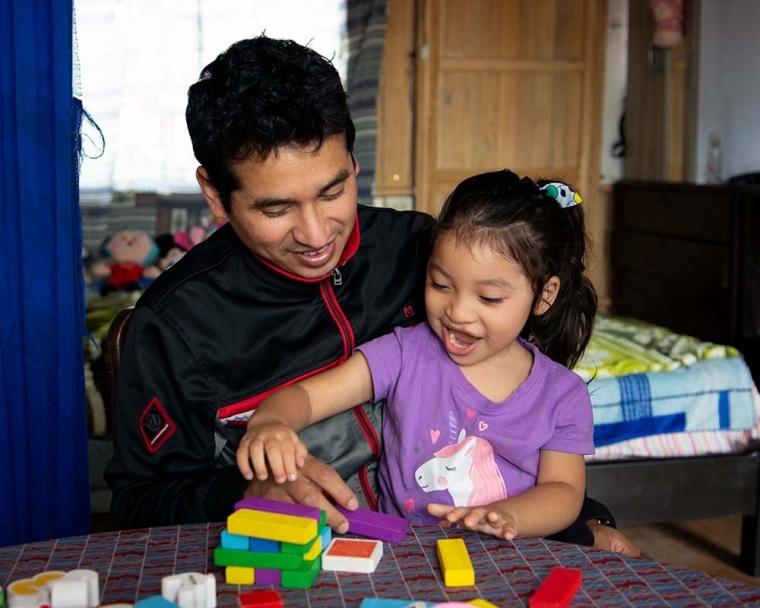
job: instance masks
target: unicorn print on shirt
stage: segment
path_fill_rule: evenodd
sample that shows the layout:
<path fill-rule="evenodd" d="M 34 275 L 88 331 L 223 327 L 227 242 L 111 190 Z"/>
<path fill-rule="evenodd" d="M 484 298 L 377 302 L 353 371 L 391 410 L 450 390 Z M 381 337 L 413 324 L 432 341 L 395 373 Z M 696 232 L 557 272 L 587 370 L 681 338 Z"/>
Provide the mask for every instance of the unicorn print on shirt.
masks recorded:
<path fill-rule="evenodd" d="M 458 443 L 449 445 L 434 453 L 434 457 L 423 464 L 415 471 L 415 481 L 426 492 L 441 490 L 448 490 L 453 500 L 454 506 L 478 506 L 487 504 L 506 497 L 507 493 L 503 478 L 495 462 L 493 448 L 486 439 L 474 436 L 464 437 L 463 432 Z"/>

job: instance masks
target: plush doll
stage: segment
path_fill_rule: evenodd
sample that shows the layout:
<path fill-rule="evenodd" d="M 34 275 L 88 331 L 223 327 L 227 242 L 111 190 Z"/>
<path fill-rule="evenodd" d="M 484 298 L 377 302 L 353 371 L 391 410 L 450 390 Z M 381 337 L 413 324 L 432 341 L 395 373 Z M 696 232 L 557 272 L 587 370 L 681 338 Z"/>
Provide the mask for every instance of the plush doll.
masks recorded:
<path fill-rule="evenodd" d="M 106 280 L 100 291 L 104 295 L 111 291 L 121 290 L 126 291 L 140 289 L 139 280 L 144 279 L 154 279 L 161 271 L 155 264 L 159 255 L 159 249 L 154 239 L 149 235 L 141 230 L 121 229 L 109 236 L 102 245 L 102 251 L 106 258 L 95 261 L 90 267 L 90 276 L 96 280 Z"/>
<path fill-rule="evenodd" d="M 653 41 L 654 46 L 665 48 L 671 47 L 680 43 L 683 38 L 683 0 L 650 0 L 650 7 L 654 17 L 655 24 Z"/>

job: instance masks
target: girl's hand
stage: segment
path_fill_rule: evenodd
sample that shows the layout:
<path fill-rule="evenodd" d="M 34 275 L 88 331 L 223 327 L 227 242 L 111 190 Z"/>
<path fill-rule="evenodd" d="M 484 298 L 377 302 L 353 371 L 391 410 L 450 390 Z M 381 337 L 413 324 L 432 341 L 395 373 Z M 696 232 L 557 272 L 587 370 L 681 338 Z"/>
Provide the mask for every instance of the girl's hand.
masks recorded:
<path fill-rule="evenodd" d="M 276 423 L 267 423 L 250 426 L 241 440 L 236 454 L 237 464 L 244 478 L 250 481 L 256 476 L 260 480 L 266 480 L 268 477 L 267 462 L 271 470 L 275 481 L 280 484 L 290 481 L 294 481 L 297 477 L 297 469 L 303 466 L 308 452 L 305 446 L 292 428 Z"/>
<path fill-rule="evenodd" d="M 517 523 L 510 513 L 501 508 L 497 509 L 494 505 L 487 505 L 479 507 L 457 507 L 436 503 L 430 503 L 427 507 L 428 512 L 433 516 L 444 519 L 451 523 L 455 523 L 461 527 L 476 531 L 485 533 L 508 540 L 514 539 L 518 533 Z"/>

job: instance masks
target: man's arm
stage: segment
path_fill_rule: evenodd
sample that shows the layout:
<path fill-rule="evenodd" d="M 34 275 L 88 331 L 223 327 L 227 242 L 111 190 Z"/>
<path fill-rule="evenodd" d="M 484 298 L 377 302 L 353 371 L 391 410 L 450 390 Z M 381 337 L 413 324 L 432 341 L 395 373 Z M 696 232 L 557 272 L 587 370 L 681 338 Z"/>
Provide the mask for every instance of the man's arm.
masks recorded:
<path fill-rule="evenodd" d="M 114 421 L 114 456 L 106 470 L 106 478 L 113 491 L 112 509 L 119 524 L 124 527 L 215 521 L 226 517 L 243 494 L 247 483 L 234 465 L 219 468 L 216 455 L 225 447 L 226 431 L 217 423 L 216 407 L 210 384 L 179 332 L 149 308 L 137 306 L 132 316 L 120 365 Z"/>

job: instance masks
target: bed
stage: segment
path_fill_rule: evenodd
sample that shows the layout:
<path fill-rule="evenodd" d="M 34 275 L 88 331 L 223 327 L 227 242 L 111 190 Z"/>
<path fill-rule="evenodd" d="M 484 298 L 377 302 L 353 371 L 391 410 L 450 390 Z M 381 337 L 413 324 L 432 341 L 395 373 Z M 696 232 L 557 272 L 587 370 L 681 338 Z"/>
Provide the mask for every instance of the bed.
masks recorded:
<path fill-rule="evenodd" d="M 752 237 L 760 226 L 760 188 L 635 181 L 616 183 L 613 193 L 611 264 L 614 312 L 622 317 L 599 317 L 592 344 L 577 371 L 588 377 L 601 362 L 607 367 L 589 383 L 595 410 L 596 455 L 587 462 L 588 494 L 608 505 L 621 525 L 731 516 L 743 517 L 739 567 L 749 575 L 760 576 L 759 484 L 758 397 L 751 377 L 760 378 L 760 241 Z M 633 361 L 622 362 L 622 354 L 634 354 Z M 710 342 L 675 334 L 661 326 Z M 627 317 L 628 328 L 619 325 Z"/>

